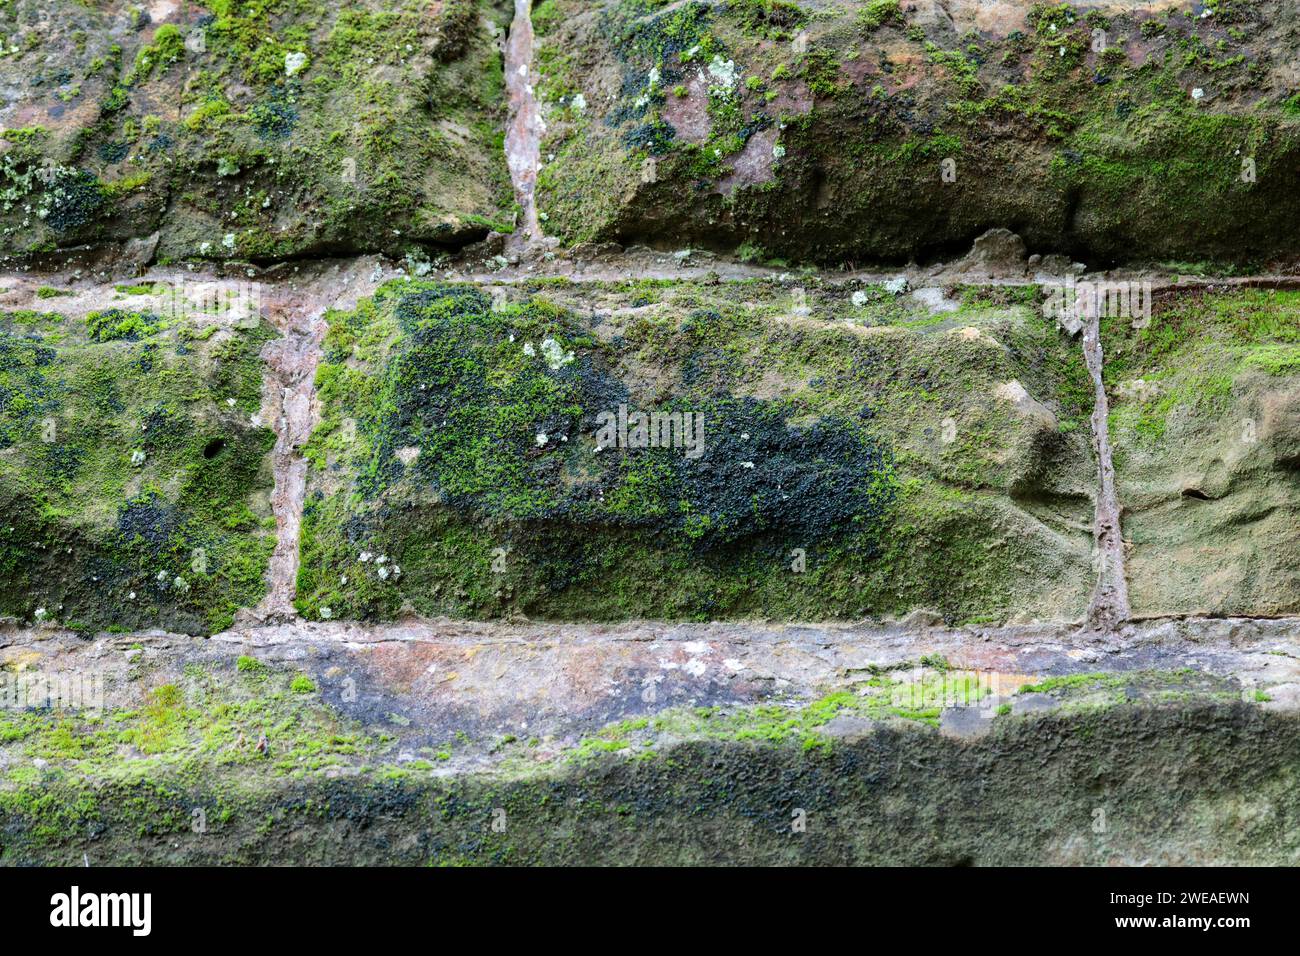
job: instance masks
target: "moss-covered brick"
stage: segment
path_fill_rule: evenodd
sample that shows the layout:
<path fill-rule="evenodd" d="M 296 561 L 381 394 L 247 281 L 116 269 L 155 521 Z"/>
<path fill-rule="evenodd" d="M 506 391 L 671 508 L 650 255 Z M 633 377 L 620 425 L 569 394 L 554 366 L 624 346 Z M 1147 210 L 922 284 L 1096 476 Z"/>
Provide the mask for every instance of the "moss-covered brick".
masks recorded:
<path fill-rule="evenodd" d="M 1091 406 L 1076 350 L 1029 301 L 972 293 L 957 312 L 938 315 L 880 289 L 798 288 L 763 281 L 712 286 L 689 283 L 543 284 L 514 293 L 399 279 L 348 313 L 332 313 L 318 380 L 324 418 L 304 450 L 313 464 L 304 514 L 298 606 L 309 617 L 393 617 L 406 606 L 423 613 L 495 617 L 516 611 L 547 618 L 848 618 L 928 607 L 960 620 L 1024 613 L 1074 617 L 1089 591 L 1087 522 L 1092 463 L 1080 426 Z M 672 447 L 635 447 L 637 413 L 689 416 L 702 427 L 698 449 L 679 431 Z"/>
<path fill-rule="evenodd" d="M 23 620 L 56 621 L 84 630 L 160 627 L 204 633 L 227 627 L 237 609 L 254 605 L 265 589 L 263 578 L 273 542 L 269 508 L 271 431 L 255 419 L 261 405 L 261 346 L 275 334 L 268 326 L 225 323 L 213 316 L 175 317 L 114 308 L 88 314 L 6 313 L 0 316 L 0 496 L 6 517 L 0 529 L 0 612 Z"/>
<path fill-rule="evenodd" d="M 967 4 L 938 19 L 926 5 L 740 2 L 663 4 L 649 0 L 549 0 L 539 8 L 538 91 L 547 128 L 537 195 L 546 230 L 567 243 L 605 240 L 732 250 L 754 245 L 768 258 L 836 265 L 952 255 L 994 224 L 1014 228 L 1034 251 L 1064 253 L 1096 265 L 1202 259 L 1249 268 L 1292 253 L 1300 130 L 1289 80 L 1275 62 L 1275 50 L 1288 48 L 1295 15 L 1282 3 L 1239 4 L 1210 16 L 1144 7 L 1104 18 L 1068 4 L 1019 5 L 989 14 Z"/>
<path fill-rule="evenodd" d="M 488 0 L 456 0 L 431 7 L 419 0 L 326 2 L 322 0 L 220 0 L 179 8 L 155 23 L 134 2 L 22 1 L 0 5 L 0 78 L 21 93 L 21 109 L 35 118 L 30 126 L 5 131 L 0 170 L 0 255 L 23 257 L 89 244 L 112 246 L 158 232 L 158 258 L 269 261 L 312 254 L 383 251 L 400 257 L 412 248 L 455 248 L 485 236 L 492 227 L 510 229 L 514 202 L 502 148 L 505 116 L 502 63 L 495 41 L 510 19 L 507 9 Z"/>
<path fill-rule="evenodd" d="M 1149 313 L 1107 316 L 1103 324 L 1107 388 L 1111 398 L 1110 429 L 1120 498 L 1125 508 L 1125 537 L 1130 546 L 1128 572 L 1135 608 L 1150 613 L 1294 614 L 1300 611 L 1300 568 L 1295 549 L 1300 533 L 1300 292 L 1265 288 L 1246 288 L 1236 291 L 1194 290 L 1154 296 Z"/>

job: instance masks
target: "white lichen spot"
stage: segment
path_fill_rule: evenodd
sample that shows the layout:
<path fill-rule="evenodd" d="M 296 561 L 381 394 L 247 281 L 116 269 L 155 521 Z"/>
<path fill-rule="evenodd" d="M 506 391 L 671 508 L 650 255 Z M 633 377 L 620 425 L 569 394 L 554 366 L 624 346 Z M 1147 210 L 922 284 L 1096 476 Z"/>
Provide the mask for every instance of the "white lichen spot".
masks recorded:
<path fill-rule="evenodd" d="M 229 233 L 224 236 L 222 242 L 223 246 L 229 251 L 234 251 L 236 241 L 236 237 L 234 233 Z"/>
<path fill-rule="evenodd" d="M 146 460 L 146 455 L 144 451 L 138 450 L 132 452 L 131 459 L 131 464 L 136 467 L 142 466 Z"/>
<path fill-rule="evenodd" d="M 1198 87 L 1193 89 L 1191 95 L 1194 101 L 1198 101 L 1203 98 L 1205 94 L 1203 89 Z"/>
<path fill-rule="evenodd" d="M 302 52 L 293 52 L 285 54 L 285 71 L 287 76 L 291 77 L 302 71 L 306 67 L 308 60 L 307 54 Z"/>
<path fill-rule="evenodd" d="M 696 656 L 709 653 L 710 649 L 709 645 L 703 641 L 688 641 L 683 644 L 683 650 L 689 655 Z"/>
<path fill-rule="evenodd" d="M 526 356 L 531 357 L 535 356 L 536 352 L 533 346 L 530 342 L 526 342 L 523 347 L 523 354 Z"/>
<path fill-rule="evenodd" d="M 707 671 L 707 665 L 696 657 L 683 664 L 683 669 L 689 674 L 694 677 L 700 677 Z"/>
<path fill-rule="evenodd" d="M 715 55 L 708 67 L 708 73 L 714 84 L 728 90 L 734 88 L 739 81 L 740 73 L 733 60 L 723 60 L 720 55 Z"/>
<path fill-rule="evenodd" d="M 535 442 L 538 447 L 542 447 L 546 445 L 549 439 L 547 434 L 543 432 L 540 432 L 535 435 Z"/>
<path fill-rule="evenodd" d="M 784 157 L 786 153 L 786 149 L 784 145 L 779 143 L 775 143 L 772 148 L 772 154 L 774 158 L 778 160 Z"/>
<path fill-rule="evenodd" d="M 867 304 L 868 298 L 867 294 L 861 290 L 859 290 L 852 293 L 851 298 L 852 305 L 860 308 Z"/>
<path fill-rule="evenodd" d="M 566 351 L 558 341 L 552 337 L 548 337 L 542 343 L 541 347 L 543 356 L 549 368 L 554 371 L 574 361 L 575 357 L 573 351 Z"/>
<path fill-rule="evenodd" d="M 329 620 L 333 615 L 332 607 L 326 606 L 322 606 L 319 610 L 319 615 L 322 620 Z"/>
<path fill-rule="evenodd" d="M 587 106 L 584 94 L 579 93 L 572 96 L 571 105 L 574 110 L 578 112 L 583 112 Z"/>

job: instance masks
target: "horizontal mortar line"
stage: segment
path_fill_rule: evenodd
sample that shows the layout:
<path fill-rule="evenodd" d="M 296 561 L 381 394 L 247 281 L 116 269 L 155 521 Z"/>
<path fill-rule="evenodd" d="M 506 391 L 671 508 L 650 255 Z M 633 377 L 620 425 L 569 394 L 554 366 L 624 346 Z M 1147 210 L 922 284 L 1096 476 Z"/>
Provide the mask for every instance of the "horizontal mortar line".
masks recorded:
<path fill-rule="evenodd" d="M 1130 622 L 1189 621 L 1246 623 L 1251 622 L 1290 622 L 1300 628 L 1300 616 L 1289 614 L 1217 614 L 1213 612 L 1151 612 L 1149 613 L 1135 613 L 1130 616 Z"/>
<path fill-rule="evenodd" d="M 932 649 L 938 646 L 1060 651 L 1084 649 L 1074 637 L 1092 637 L 1088 643 L 1119 651 L 1164 643 L 1186 643 L 1212 649 L 1219 638 L 1198 642 L 1191 636 L 1141 633 L 1110 635 L 1109 639 L 1075 631 L 1073 625 L 1036 624 L 981 628 L 925 628 L 901 631 L 890 625 L 750 625 L 738 622 L 670 624 L 630 623 L 622 627 L 593 630 L 591 625 L 542 623 L 530 626 L 431 621 L 419 624 L 387 624 L 362 627 L 346 623 L 305 623 L 234 629 L 205 637 L 157 630 L 96 635 L 95 645 L 128 643 L 146 640 L 185 643 L 211 641 L 219 645 L 272 647 L 300 643 L 330 644 L 355 648 L 416 643 L 453 646 L 526 646 L 563 649 L 615 644 L 683 644 L 699 640 L 734 647 L 753 646 L 835 650 L 847 647 L 886 652 L 909 648 Z M 1236 616 L 1162 614 L 1135 616 L 1133 623 L 1186 622 L 1222 625 L 1278 624 L 1283 636 L 1291 628 L 1300 639 L 1300 616 Z M 58 641 L 76 641 L 86 647 L 76 632 L 63 629 L 18 628 L 6 634 L 0 647 Z"/>
<path fill-rule="evenodd" d="M 903 274 L 917 283 L 1023 288 L 1042 284 L 1038 277 L 948 274 L 917 274 L 904 266 L 886 270 L 842 270 L 820 269 L 810 274 L 800 274 L 797 270 L 760 267 L 720 260 L 709 266 L 621 269 L 616 259 L 587 261 L 588 271 L 582 271 L 582 261 L 575 262 L 575 271 L 549 269 L 521 272 L 512 267 L 496 272 L 473 272 L 426 278 L 420 281 L 467 282 L 484 285 L 519 285 L 538 280 L 564 279 L 577 285 L 613 282 L 636 282 L 640 277 L 692 282 L 717 276 L 722 283 L 737 283 L 752 279 L 785 279 L 784 285 L 814 280 L 833 284 L 893 279 Z M 1150 281 L 1152 292 L 1189 291 L 1212 287 L 1300 289 L 1300 275 L 1266 274 L 1251 276 L 1179 276 L 1135 270 L 1118 269 L 1077 275 L 1043 277 L 1062 281 L 1071 277 L 1077 282 L 1119 279 Z M 232 274 L 248 264 L 214 269 L 174 270 L 137 277 L 137 281 L 181 279 L 192 282 L 211 281 L 248 281 L 247 276 Z M 66 278 L 78 293 L 113 286 L 113 282 L 88 284 L 72 270 L 61 272 L 0 273 L 0 282 L 31 282 L 34 278 L 50 281 Z M 259 272 L 257 280 L 278 286 L 297 281 L 306 289 L 329 278 L 328 273 L 299 276 L 280 274 L 287 264 L 279 263 Z M 340 275 L 385 260 L 379 256 L 317 261 L 337 265 Z M 344 292 L 338 298 L 345 299 L 352 293 Z M 390 269 L 401 271 L 395 262 Z"/>

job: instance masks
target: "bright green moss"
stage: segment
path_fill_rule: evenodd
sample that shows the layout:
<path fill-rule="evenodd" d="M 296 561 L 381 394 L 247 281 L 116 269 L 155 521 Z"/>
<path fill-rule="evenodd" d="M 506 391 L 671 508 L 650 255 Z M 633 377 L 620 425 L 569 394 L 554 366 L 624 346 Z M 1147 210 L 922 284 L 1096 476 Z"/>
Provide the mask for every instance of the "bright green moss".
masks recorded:
<path fill-rule="evenodd" d="M 310 678 L 305 675 L 299 674 L 294 677 L 290 684 L 290 690 L 296 694 L 312 694 L 316 692 L 317 688 L 315 684 Z"/>
<path fill-rule="evenodd" d="M 132 67 L 125 80 L 126 86 L 135 86 L 148 81 L 156 71 L 164 71 L 172 64 L 180 60 L 184 54 L 184 38 L 177 26 L 173 24 L 164 24 L 156 30 L 152 43 L 140 49 Z"/>
<path fill-rule="evenodd" d="M 873 31 L 886 24 L 891 24 L 900 26 L 905 22 L 898 0 L 869 0 L 857 15 L 857 22 L 868 31 Z"/>
<path fill-rule="evenodd" d="M 158 332 L 161 326 L 157 317 L 137 312 L 130 312 L 118 309 L 107 310 L 89 313 L 86 318 L 86 325 L 89 336 L 94 342 L 104 342 L 116 340 L 128 340 L 133 341 L 150 336 Z"/>

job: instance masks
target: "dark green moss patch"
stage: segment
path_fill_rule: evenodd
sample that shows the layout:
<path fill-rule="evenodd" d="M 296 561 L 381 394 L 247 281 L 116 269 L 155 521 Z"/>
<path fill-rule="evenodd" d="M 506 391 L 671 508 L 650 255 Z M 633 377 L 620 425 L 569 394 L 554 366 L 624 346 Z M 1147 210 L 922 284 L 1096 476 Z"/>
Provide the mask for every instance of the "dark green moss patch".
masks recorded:
<path fill-rule="evenodd" d="M 498 772 L 434 776 L 438 756 L 395 764 L 392 744 L 357 732 L 275 684 L 262 695 L 232 697 L 196 673 L 202 703 L 161 686 L 140 710 L 110 714 L 97 725 L 30 715 L 0 719 L 0 739 L 11 752 L 42 753 L 52 766 L 12 768 L 0 784 L 5 864 L 64 864 L 82 859 L 115 864 L 271 863 L 416 865 L 651 864 L 1120 865 L 1155 859 L 1171 863 L 1285 863 L 1297 848 L 1287 822 L 1296 810 L 1294 717 L 1214 700 L 1171 701 L 1023 720 L 999 718 L 987 738 L 959 742 L 918 726 L 880 725 L 853 740 L 818 743 L 818 733 L 846 702 L 836 695 L 804 707 L 662 715 L 665 733 L 690 723 L 692 735 L 659 751 L 638 744 L 657 730 L 655 717 L 624 720 L 586 739 L 573 760 L 539 767 L 523 741 L 504 742 L 506 761 Z M 143 755 L 127 766 L 102 769 L 107 756 L 126 742 Z M 278 723 L 265 756 L 255 746 L 256 735 Z M 338 774 L 338 767 L 370 759 L 358 772 Z"/>

